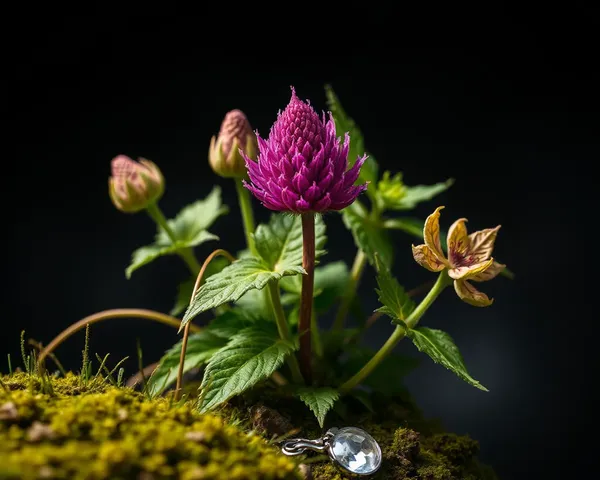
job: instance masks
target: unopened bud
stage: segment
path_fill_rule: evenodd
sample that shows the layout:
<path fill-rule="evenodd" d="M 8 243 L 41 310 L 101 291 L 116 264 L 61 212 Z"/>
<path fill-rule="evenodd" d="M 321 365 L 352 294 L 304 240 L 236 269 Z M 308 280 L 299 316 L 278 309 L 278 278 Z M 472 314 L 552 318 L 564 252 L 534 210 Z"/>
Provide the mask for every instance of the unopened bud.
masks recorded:
<path fill-rule="evenodd" d="M 239 151 L 240 149 L 251 159 L 256 160 L 257 152 L 257 139 L 245 114 L 239 110 L 232 110 L 226 114 L 217 137 L 213 136 L 211 140 L 209 151 L 209 162 L 214 172 L 223 177 L 247 177 L 245 161 Z"/>
<path fill-rule="evenodd" d="M 164 178 L 158 167 L 151 161 L 141 158 L 137 162 L 124 155 L 120 155 L 112 159 L 111 163 L 112 175 L 109 179 L 109 192 L 111 200 L 118 210 L 129 213 L 134 213 L 144 209 L 159 199 L 164 191 Z"/>
<path fill-rule="evenodd" d="M 377 190 L 378 197 L 381 203 L 380 208 L 387 209 L 401 208 L 402 202 L 407 193 L 407 189 L 403 181 L 403 175 L 399 172 L 392 176 L 390 172 L 386 171 L 378 183 Z"/>

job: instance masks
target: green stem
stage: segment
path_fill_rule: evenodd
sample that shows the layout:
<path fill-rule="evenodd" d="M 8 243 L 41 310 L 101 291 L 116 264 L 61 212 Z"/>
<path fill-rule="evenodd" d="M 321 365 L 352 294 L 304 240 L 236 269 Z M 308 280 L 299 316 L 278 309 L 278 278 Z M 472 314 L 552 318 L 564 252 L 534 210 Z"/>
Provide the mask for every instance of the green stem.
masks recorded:
<path fill-rule="evenodd" d="M 323 348 L 320 336 L 320 332 L 315 311 L 314 310 L 314 304 L 311 317 L 311 328 L 312 342 L 316 356 L 322 359 L 323 355 Z"/>
<path fill-rule="evenodd" d="M 255 223 L 249 191 L 244 187 L 240 178 L 235 178 L 235 184 L 242 218 L 243 222 L 247 245 L 251 253 L 255 255 L 257 254 L 253 235 L 255 228 Z"/>
<path fill-rule="evenodd" d="M 421 318 L 445 288 L 451 284 L 452 280 L 448 275 L 446 270 L 440 271 L 440 273 L 436 281 L 428 293 L 406 320 L 405 323 L 411 329 L 416 327 Z"/>
<path fill-rule="evenodd" d="M 285 314 L 281 302 L 278 281 L 268 283 L 268 289 L 276 323 L 280 337 L 286 341 L 291 341 L 291 336 L 289 331 Z M 287 362 L 291 372 L 294 382 L 299 383 L 303 383 L 304 381 L 295 355 L 289 355 L 287 358 Z"/>
<path fill-rule="evenodd" d="M 307 275 L 302 275 L 302 281 L 301 298 L 298 328 L 300 343 L 300 364 L 303 376 L 307 383 L 310 384 L 312 376 L 311 329 L 311 322 L 313 301 L 315 256 L 315 217 L 314 213 L 304 213 L 301 215 L 302 223 L 303 249 L 302 264 Z"/>
<path fill-rule="evenodd" d="M 380 349 L 363 368 L 343 384 L 339 389 L 340 393 L 346 394 L 358 385 L 375 370 L 382 360 L 390 354 L 400 340 L 406 336 L 406 329 L 403 325 L 398 325 L 385 343 Z M 405 321 L 406 326 L 410 329 L 414 328 L 418 323 L 420 319 L 440 294 L 450 283 L 450 278 L 445 270 L 440 273 L 436 282 L 426 296 Z"/>
<path fill-rule="evenodd" d="M 251 200 L 250 192 L 244 187 L 241 178 L 235 178 L 234 180 L 239 203 L 240 211 L 242 217 L 247 246 L 250 252 L 255 256 L 259 256 L 256 247 L 253 235 L 255 230 L 255 222 Z M 269 294 L 265 289 L 263 292 L 263 299 L 265 306 L 269 304 Z"/>
<path fill-rule="evenodd" d="M 365 254 L 362 250 L 358 250 L 351 271 L 349 280 L 336 315 L 332 328 L 335 330 L 339 330 L 343 329 L 345 320 L 351 303 L 353 301 L 358 285 L 366 264 L 367 258 Z"/>
<path fill-rule="evenodd" d="M 163 229 L 174 245 L 177 241 L 176 235 L 169 225 L 167 220 L 157 203 L 152 203 L 147 208 L 147 212 L 159 227 Z M 179 256 L 183 259 L 193 275 L 197 275 L 201 267 L 196 258 L 191 247 L 178 251 Z"/>

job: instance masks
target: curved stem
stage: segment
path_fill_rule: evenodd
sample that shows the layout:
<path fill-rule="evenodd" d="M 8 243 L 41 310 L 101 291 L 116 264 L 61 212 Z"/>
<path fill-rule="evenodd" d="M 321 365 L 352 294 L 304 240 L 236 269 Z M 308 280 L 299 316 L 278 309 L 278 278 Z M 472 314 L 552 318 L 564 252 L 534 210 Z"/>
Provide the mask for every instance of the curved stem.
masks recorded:
<path fill-rule="evenodd" d="M 380 349 L 363 368 L 343 384 L 339 389 L 341 394 L 346 394 L 362 382 L 368 376 L 372 373 L 386 356 L 390 354 L 400 340 L 405 337 L 407 332 L 404 326 L 398 325 L 385 343 Z M 406 320 L 405 324 L 410 329 L 414 328 L 418 323 L 420 319 L 439 295 L 450 283 L 447 273 L 444 269 L 439 275 L 437 280 L 427 295 L 409 316 Z"/>
<path fill-rule="evenodd" d="M 183 374 L 185 361 L 185 357 L 191 322 L 187 322 L 184 328 L 181 352 L 180 356 L 175 393 L 175 402 L 181 397 L 181 391 Z M 191 295 L 190 304 L 194 298 L 198 289 L 203 281 L 206 270 L 211 261 L 216 257 L 221 255 L 227 258 L 231 262 L 235 261 L 235 259 L 228 251 L 221 249 L 217 249 L 208 256 L 200 269 Z"/>
<path fill-rule="evenodd" d="M 300 364 L 302 373 L 306 382 L 310 385 L 312 376 L 311 331 L 311 321 L 313 301 L 314 281 L 315 251 L 315 218 L 314 213 L 304 213 L 301 217 L 302 221 L 303 249 L 302 265 L 307 274 L 302 276 L 302 281 L 301 298 L 298 329 L 300 342 Z"/>
<path fill-rule="evenodd" d="M 177 240 L 175 233 L 170 227 L 166 218 L 160 209 L 157 203 L 153 203 L 148 206 L 146 210 L 151 217 L 159 227 L 163 229 L 173 243 L 174 245 Z M 200 269 L 200 266 L 193 252 L 193 248 L 186 248 L 179 251 L 178 254 L 184 261 L 194 276 Z"/>
<path fill-rule="evenodd" d="M 283 308 L 281 302 L 279 290 L 278 281 L 274 281 L 268 283 L 268 290 L 273 308 L 274 315 L 279 334 L 282 339 L 287 341 L 291 341 L 291 338 Z M 291 372 L 293 381 L 297 383 L 303 383 L 304 381 L 296 358 L 293 354 L 287 357 L 287 362 Z"/>
<path fill-rule="evenodd" d="M 49 353 L 48 356 L 55 364 L 58 369 L 63 376 L 66 376 L 66 371 L 63 366 L 59 360 L 53 353 Z M 36 341 L 30 338 L 27 342 L 38 350 L 38 352 L 42 352 L 43 350 L 43 345 L 39 342 Z"/>
<path fill-rule="evenodd" d="M 249 191 L 244 187 L 240 178 L 235 178 L 235 184 L 242 218 L 243 222 L 247 245 L 251 253 L 255 255 L 257 254 L 253 235 L 255 228 L 255 223 Z"/>
<path fill-rule="evenodd" d="M 44 359 L 48 356 L 64 341 L 77 332 L 85 328 L 89 325 L 110 319 L 123 318 L 140 318 L 154 321 L 168 325 L 175 328 L 179 328 L 181 323 L 180 319 L 155 311 L 143 309 L 112 309 L 93 314 L 78 321 L 71 325 L 54 338 L 43 350 L 40 354 L 38 360 L 38 365 L 41 372 L 44 368 Z M 192 326 L 191 330 L 195 332 L 202 330 L 196 326 Z"/>
<path fill-rule="evenodd" d="M 332 328 L 335 330 L 342 330 L 350 305 L 355 296 L 358 285 L 366 264 L 367 258 L 365 254 L 362 250 L 358 250 L 351 271 L 349 280 L 336 315 Z"/>

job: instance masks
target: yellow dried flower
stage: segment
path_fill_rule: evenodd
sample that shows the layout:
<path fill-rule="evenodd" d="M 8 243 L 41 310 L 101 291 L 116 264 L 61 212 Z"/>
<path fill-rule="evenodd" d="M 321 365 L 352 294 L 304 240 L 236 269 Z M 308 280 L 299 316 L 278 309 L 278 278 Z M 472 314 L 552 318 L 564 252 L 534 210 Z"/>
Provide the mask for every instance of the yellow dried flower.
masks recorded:
<path fill-rule="evenodd" d="M 440 206 L 426 219 L 424 227 L 424 244 L 412 247 L 414 259 L 423 267 L 433 272 L 439 272 L 447 268 L 448 274 L 454 281 L 454 287 L 457 294 L 462 300 L 474 306 L 484 307 L 492 304 L 493 300 L 475 288 L 470 282 L 481 282 L 490 280 L 497 276 L 506 266 L 495 261 L 491 255 L 500 225 L 496 227 L 483 230 L 468 234 L 466 226 L 467 219 L 463 218 L 456 220 L 449 229 L 447 237 L 448 251 L 448 259 L 444 254 L 441 245 L 439 220 L 440 212 L 444 207 Z"/>

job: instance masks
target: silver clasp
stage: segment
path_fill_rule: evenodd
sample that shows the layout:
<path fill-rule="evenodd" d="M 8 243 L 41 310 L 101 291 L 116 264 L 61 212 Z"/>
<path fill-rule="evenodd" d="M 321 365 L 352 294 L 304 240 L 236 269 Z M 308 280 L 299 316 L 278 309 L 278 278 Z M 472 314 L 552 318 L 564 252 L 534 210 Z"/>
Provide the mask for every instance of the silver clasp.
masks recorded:
<path fill-rule="evenodd" d="M 282 451 L 285 455 L 292 456 L 303 454 L 307 450 L 311 450 L 317 452 L 323 452 L 327 450 L 329 446 L 329 442 L 335 433 L 331 430 L 338 430 L 336 429 L 331 429 L 326 434 L 319 438 L 314 440 L 298 438 L 290 439 L 283 442 L 282 447 Z"/>

